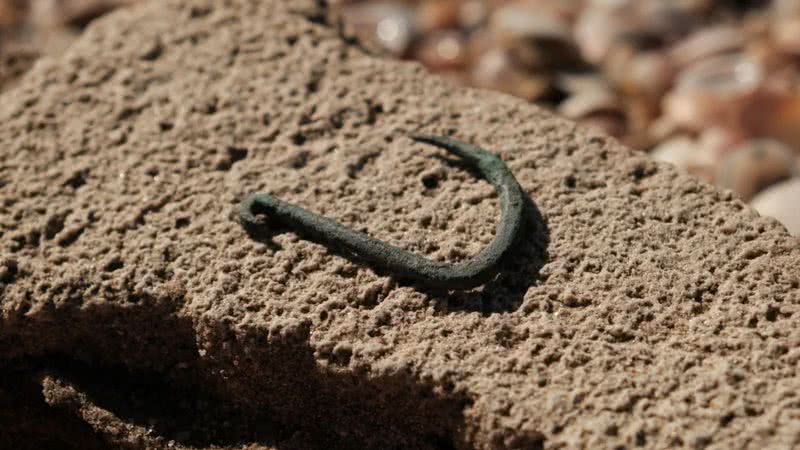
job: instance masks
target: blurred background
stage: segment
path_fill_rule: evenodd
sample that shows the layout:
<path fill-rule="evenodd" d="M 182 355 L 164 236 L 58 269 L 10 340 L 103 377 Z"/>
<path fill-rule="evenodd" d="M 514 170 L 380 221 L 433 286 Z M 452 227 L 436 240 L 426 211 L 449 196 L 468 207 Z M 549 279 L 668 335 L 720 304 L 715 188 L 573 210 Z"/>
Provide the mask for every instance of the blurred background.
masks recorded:
<path fill-rule="evenodd" d="M 404 59 L 413 59 L 456 83 L 504 92 L 540 105 L 580 123 L 597 133 L 608 135 L 705 180 L 731 190 L 762 213 L 779 219 L 795 235 L 800 235 L 800 0 L 346 0 L 328 0 L 332 14 L 342 25 L 342 31 L 372 51 Z M 138 0 L 0 0 L 0 90 L 9 89 L 40 55 L 62 52 L 91 20 L 111 10 Z"/>

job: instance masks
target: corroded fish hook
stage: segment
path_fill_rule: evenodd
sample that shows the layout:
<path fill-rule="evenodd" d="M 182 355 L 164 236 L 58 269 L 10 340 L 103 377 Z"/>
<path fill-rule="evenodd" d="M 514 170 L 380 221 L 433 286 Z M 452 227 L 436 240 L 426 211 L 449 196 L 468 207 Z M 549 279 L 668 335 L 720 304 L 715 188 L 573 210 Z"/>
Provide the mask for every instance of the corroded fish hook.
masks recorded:
<path fill-rule="evenodd" d="M 500 199 L 502 211 L 493 241 L 477 255 L 469 260 L 453 264 L 437 262 L 396 247 L 344 226 L 333 220 L 311 212 L 299 206 L 282 201 L 266 193 L 255 193 L 248 196 L 240 205 L 240 221 L 248 231 L 255 231 L 261 224 L 255 214 L 264 212 L 270 218 L 289 226 L 299 234 L 333 247 L 344 250 L 373 265 L 385 269 L 397 277 L 408 278 L 426 287 L 452 289 L 468 289 L 485 283 L 497 273 L 499 262 L 511 247 L 521 227 L 523 215 L 524 201 L 522 190 L 512 173 L 501 159 L 484 149 L 445 137 L 422 135 L 411 135 L 412 140 L 437 146 L 459 157 L 475 168 L 495 187 Z"/>

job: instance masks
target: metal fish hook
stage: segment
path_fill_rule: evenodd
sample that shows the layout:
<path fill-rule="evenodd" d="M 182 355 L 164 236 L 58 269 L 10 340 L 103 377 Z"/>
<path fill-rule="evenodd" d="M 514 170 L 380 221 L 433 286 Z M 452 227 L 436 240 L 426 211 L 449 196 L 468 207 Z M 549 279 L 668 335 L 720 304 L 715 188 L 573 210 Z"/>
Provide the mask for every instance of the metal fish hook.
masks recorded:
<path fill-rule="evenodd" d="M 344 226 L 333 220 L 311 212 L 299 206 L 282 201 L 266 193 L 255 193 L 248 196 L 240 205 L 240 221 L 248 231 L 255 231 L 261 224 L 255 214 L 264 212 L 269 218 L 289 226 L 299 234 L 338 249 L 343 249 L 368 263 L 386 270 L 396 276 L 410 279 L 426 287 L 450 289 L 469 289 L 489 281 L 497 272 L 499 262 L 511 247 L 521 227 L 523 217 L 524 199 L 522 190 L 512 173 L 501 159 L 489 152 L 476 146 L 445 137 L 424 135 L 411 135 L 413 140 L 439 147 L 461 158 L 480 172 L 495 188 L 500 199 L 502 212 L 493 241 L 477 255 L 469 260 L 453 264 L 437 262 L 396 247 Z"/>

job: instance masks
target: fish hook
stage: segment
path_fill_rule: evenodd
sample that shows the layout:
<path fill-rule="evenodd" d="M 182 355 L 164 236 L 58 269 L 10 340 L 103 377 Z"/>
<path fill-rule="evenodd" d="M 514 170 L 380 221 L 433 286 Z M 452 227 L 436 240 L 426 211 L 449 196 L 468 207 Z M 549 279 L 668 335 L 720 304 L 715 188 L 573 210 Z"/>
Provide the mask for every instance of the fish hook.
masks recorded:
<path fill-rule="evenodd" d="M 289 226 L 300 234 L 332 247 L 342 249 L 368 263 L 386 270 L 397 277 L 410 279 L 426 287 L 449 289 L 469 289 L 485 283 L 497 274 L 499 262 L 509 251 L 521 227 L 523 217 L 524 199 L 523 192 L 517 181 L 506 165 L 500 158 L 482 148 L 445 137 L 426 135 L 412 135 L 410 139 L 439 147 L 460 158 L 479 171 L 498 193 L 501 205 L 501 215 L 493 241 L 478 254 L 468 260 L 452 264 L 434 261 L 407 251 L 344 226 L 334 220 L 311 212 L 301 207 L 281 200 L 267 193 L 255 193 L 248 196 L 240 205 L 240 220 L 245 229 L 251 232 L 263 224 L 255 215 L 264 212 L 269 218 Z"/>

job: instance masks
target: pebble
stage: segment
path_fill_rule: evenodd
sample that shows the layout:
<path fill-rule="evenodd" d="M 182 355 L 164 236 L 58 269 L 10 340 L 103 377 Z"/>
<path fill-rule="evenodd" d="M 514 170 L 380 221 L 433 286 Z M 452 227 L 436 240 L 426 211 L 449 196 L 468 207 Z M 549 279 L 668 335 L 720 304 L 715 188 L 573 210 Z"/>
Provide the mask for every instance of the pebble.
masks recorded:
<path fill-rule="evenodd" d="M 425 0 L 420 3 L 416 11 L 417 21 L 419 28 L 422 33 L 433 32 L 444 29 L 450 29 L 457 28 L 460 23 L 462 5 L 458 2 L 446 0 Z"/>
<path fill-rule="evenodd" d="M 764 77 L 763 68 L 745 55 L 739 53 L 717 56 L 694 64 L 681 71 L 676 82 L 676 87 L 669 92 L 664 99 L 664 110 L 674 121 L 691 130 L 700 130 L 713 125 L 736 127 L 741 125 L 739 119 L 743 110 L 747 108 L 751 95 L 760 87 Z"/>
<path fill-rule="evenodd" d="M 591 132 L 603 136 L 610 136 L 620 138 L 625 135 L 628 127 L 624 114 L 615 111 L 601 110 L 581 117 L 578 121 L 582 126 Z"/>
<path fill-rule="evenodd" d="M 742 114 L 742 128 L 746 128 L 752 134 L 766 137 L 770 137 L 783 142 L 792 147 L 796 152 L 800 152 L 800 102 L 800 92 L 777 92 L 761 91 L 758 96 L 752 99 Z"/>
<path fill-rule="evenodd" d="M 577 92 L 569 97 L 559 105 L 558 112 L 568 118 L 577 119 L 587 116 L 593 113 L 604 112 L 620 112 L 622 111 L 620 102 L 614 93 L 607 90 L 598 89 L 596 90 L 586 90 Z"/>
<path fill-rule="evenodd" d="M 557 75 L 555 82 L 558 88 L 566 93 L 573 94 L 585 91 L 602 90 L 611 90 L 612 87 L 608 80 L 598 74 L 590 73 L 573 73 L 565 72 Z"/>
<path fill-rule="evenodd" d="M 544 39 L 564 41 L 571 41 L 571 32 L 567 23 L 559 17 L 554 14 L 532 8 L 531 6 L 521 2 L 514 2 L 496 9 L 491 16 L 489 22 L 489 28 L 498 35 L 512 43 L 516 43 L 520 40 L 527 39 Z"/>
<path fill-rule="evenodd" d="M 0 0 L 0 28 L 4 29 L 9 28 L 17 27 L 24 21 L 27 11 L 26 5 L 21 2 L 9 0 Z"/>
<path fill-rule="evenodd" d="M 777 20 L 772 29 L 772 38 L 778 50 L 794 55 L 800 55 L 800 17 L 796 16 Z"/>
<path fill-rule="evenodd" d="M 654 98 L 659 98 L 672 84 L 675 74 L 675 66 L 666 53 L 652 51 L 650 52 L 641 52 L 632 56 L 625 65 L 621 66 L 620 72 L 614 79 L 618 85 L 620 90 L 631 96 L 645 95 Z"/>
<path fill-rule="evenodd" d="M 680 41 L 669 50 L 668 55 L 678 67 L 684 67 L 707 58 L 725 53 L 739 51 L 744 48 L 746 41 L 740 30 L 730 25 L 718 25 L 698 30 Z"/>
<path fill-rule="evenodd" d="M 60 26 L 75 25 L 80 26 L 116 8 L 134 3 L 138 0 L 29 0 L 30 14 L 29 20 L 33 23 L 42 26 Z"/>
<path fill-rule="evenodd" d="M 550 70 L 555 67 L 568 67 L 575 64 L 579 59 L 579 53 L 573 42 L 569 26 L 561 16 L 552 11 L 533 9 L 530 4 L 519 2 L 514 2 L 497 9 L 490 17 L 488 27 L 494 42 L 509 51 L 516 63 L 531 71 Z"/>
<path fill-rule="evenodd" d="M 592 8 L 586 8 L 579 16 L 575 24 L 573 34 L 582 56 L 588 62 L 596 65 L 602 62 L 619 36 L 633 29 L 629 24 L 625 24 L 624 18 L 616 14 L 611 6 L 603 6 Z"/>
<path fill-rule="evenodd" d="M 781 222 L 793 236 L 800 236 L 800 178 L 796 177 L 774 185 L 760 193 L 752 199 L 750 205 L 762 215 L 773 217 Z"/>
<path fill-rule="evenodd" d="M 462 33 L 452 30 L 431 33 L 423 39 L 416 51 L 415 57 L 425 65 L 430 68 L 438 71 L 445 70 L 452 70 L 464 67 L 468 61 L 468 56 L 467 43 Z"/>
<path fill-rule="evenodd" d="M 396 57 L 404 57 L 417 36 L 418 30 L 414 10 L 404 5 L 387 2 L 388 3 L 360 3 L 344 6 L 342 10 L 342 17 L 350 33 L 365 42 L 376 44 Z"/>
<path fill-rule="evenodd" d="M 516 65 L 508 52 L 502 49 L 493 49 L 481 55 L 472 72 L 472 82 L 479 87 L 497 90 L 528 100 L 534 100 L 542 96 L 551 89 L 552 81 L 548 76 L 535 77 L 527 73 Z"/>
<path fill-rule="evenodd" d="M 758 139 L 745 142 L 731 152 L 727 156 L 718 167 L 717 182 L 722 186 L 733 190 L 742 198 L 747 201 L 754 197 L 757 193 L 774 184 L 791 177 L 797 172 L 795 156 L 791 149 L 779 142 L 768 139 Z"/>
<path fill-rule="evenodd" d="M 461 3 L 459 11 L 459 25 L 465 29 L 471 29 L 479 27 L 486 19 L 489 13 L 489 9 L 484 0 L 466 0 Z"/>
<path fill-rule="evenodd" d="M 696 139 L 684 134 L 672 137 L 658 144 L 651 152 L 651 156 L 656 160 L 672 164 L 682 170 L 690 173 L 705 169 L 713 164 L 713 159 L 709 156 L 707 152 L 703 152 Z"/>

